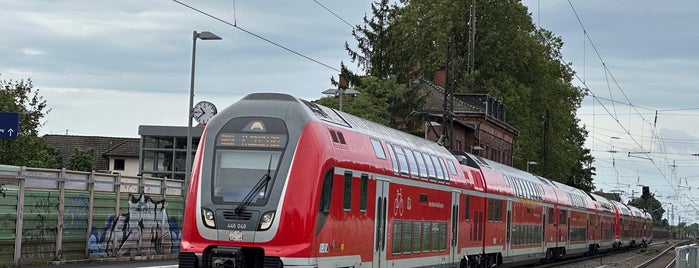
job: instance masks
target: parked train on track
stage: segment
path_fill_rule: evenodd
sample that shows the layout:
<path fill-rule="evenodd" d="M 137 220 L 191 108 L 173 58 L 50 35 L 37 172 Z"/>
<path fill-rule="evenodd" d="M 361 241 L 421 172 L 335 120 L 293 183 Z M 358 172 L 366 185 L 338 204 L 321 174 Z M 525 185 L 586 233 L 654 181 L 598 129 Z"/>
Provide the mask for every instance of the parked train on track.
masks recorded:
<path fill-rule="evenodd" d="M 590 253 L 649 242 L 652 223 L 650 215 L 632 207 L 468 153 L 453 153 L 434 142 L 307 101 L 283 94 L 259 93 L 248 95 L 213 118 L 205 127 L 194 161 L 185 210 L 179 258 L 179 267 L 472 267 L 554 260 L 566 255 Z"/>

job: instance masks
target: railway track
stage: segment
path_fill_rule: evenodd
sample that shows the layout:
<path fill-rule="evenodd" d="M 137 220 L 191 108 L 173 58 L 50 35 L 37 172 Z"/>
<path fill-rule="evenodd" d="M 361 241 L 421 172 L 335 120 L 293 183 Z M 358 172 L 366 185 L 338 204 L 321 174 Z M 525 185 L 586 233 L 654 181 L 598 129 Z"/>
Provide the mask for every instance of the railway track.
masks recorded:
<path fill-rule="evenodd" d="M 547 268 L 551 267 L 564 268 L 591 268 L 614 267 L 653 268 L 665 268 L 674 266 L 675 253 L 674 248 L 680 246 L 690 243 L 690 241 L 666 241 L 662 242 L 654 243 L 645 248 L 638 248 L 594 255 L 567 259 L 553 263 L 538 265 L 537 268 Z"/>

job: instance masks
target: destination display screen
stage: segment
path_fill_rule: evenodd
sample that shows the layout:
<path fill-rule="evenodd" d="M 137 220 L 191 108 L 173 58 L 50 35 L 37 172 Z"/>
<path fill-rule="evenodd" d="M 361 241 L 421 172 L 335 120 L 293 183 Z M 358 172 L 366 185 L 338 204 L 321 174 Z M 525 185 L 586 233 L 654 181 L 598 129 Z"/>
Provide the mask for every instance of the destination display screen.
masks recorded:
<path fill-rule="evenodd" d="M 247 133 L 221 133 L 218 138 L 217 145 L 222 146 L 249 147 L 278 148 L 282 148 L 285 146 L 287 138 L 286 135 L 280 134 Z"/>

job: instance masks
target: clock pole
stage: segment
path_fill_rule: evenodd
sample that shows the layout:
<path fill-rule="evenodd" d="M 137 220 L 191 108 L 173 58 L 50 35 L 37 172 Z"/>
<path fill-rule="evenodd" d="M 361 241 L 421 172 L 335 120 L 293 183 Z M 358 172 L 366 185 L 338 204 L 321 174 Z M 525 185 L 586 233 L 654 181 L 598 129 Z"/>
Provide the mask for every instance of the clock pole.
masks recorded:
<path fill-rule="evenodd" d="M 192 129 L 193 109 L 194 87 L 196 44 L 197 39 L 206 40 L 221 40 L 222 38 L 210 32 L 206 31 L 201 32 L 193 31 L 192 59 L 191 66 L 190 88 L 188 110 L 187 115 L 188 117 L 187 138 L 185 170 L 184 193 L 183 195 L 185 204 L 189 190 L 189 186 L 191 177 L 192 157 L 192 135 L 191 133 Z"/>

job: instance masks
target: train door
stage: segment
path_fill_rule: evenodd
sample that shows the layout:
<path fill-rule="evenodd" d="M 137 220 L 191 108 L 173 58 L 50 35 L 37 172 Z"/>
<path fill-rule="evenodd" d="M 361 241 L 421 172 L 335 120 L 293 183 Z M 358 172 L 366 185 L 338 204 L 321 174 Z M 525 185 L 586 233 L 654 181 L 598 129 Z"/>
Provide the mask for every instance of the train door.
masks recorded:
<path fill-rule="evenodd" d="M 512 225 L 511 221 L 512 217 L 512 201 L 508 200 L 507 199 L 507 203 L 506 224 L 506 237 L 505 244 L 506 250 L 505 254 L 502 255 L 506 256 L 510 256 L 511 244 L 511 233 Z"/>
<path fill-rule="evenodd" d="M 458 249 L 458 243 L 459 221 L 459 192 L 452 192 L 452 204 L 451 227 L 451 248 L 450 252 L 451 258 L 450 258 L 452 263 L 456 263 L 460 261 Z"/>
<path fill-rule="evenodd" d="M 373 253 L 373 268 L 382 267 L 388 267 L 386 259 L 386 237 L 387 215 L 387 202 L 389 191 L 389 182 L 388 180 L 376 177 L 376 197 L 375 201 L 376 207 L 374 238 Z"/>

